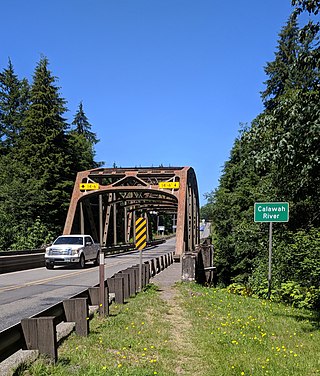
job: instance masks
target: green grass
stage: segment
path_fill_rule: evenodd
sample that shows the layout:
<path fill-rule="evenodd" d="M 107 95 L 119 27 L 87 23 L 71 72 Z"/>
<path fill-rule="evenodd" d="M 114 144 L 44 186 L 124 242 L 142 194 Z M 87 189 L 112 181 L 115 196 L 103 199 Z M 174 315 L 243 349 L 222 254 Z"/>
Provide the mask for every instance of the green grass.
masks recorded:
<path fill-rule="evenodd" d="M 56 365 L 48 364 L 45 359 L 40 359 L 27 369 L 21 370 L 16 374 L 25 376 L 66 375 L 109 375 L 160 376 L 187 375 L 198 376 L 250 375 L 311 376 L 320 374 L 320 344 L 319 319 L 315 313 L 296 309 L 276 303 L 231 294 L 219 289 L 203 287 L 190 283 L 175 286 L 176 297 L 168 302 L 162 300 L 156 288 L 151 286 L 124 305 L 111 305 L 111 317 L 103 319 L 96 317 L 90 322 L 90 335 L 86 338 L 81 338 L 73 334 L 63 343 L 58 352 L 59 360 Z"/>
<path fill-rule="evenodd" d="M 180 301 L 184 308 L 188 318 L 193 323 L 194 333 L 193 340 L 197 343 L 201 353 L 213 370 L 211 374 L 224 375 L 304 375 L 308 376 L 320 374 L 320 362 L 319 358 L 320 348 L 319 318 L 315 313 L 294 309 L 290 307 L 268 301 L 228 294 L 226 290 L 208 289 L 193 285 L 192 293 L 187 285 L 179 287 L 183 297 Z"/>

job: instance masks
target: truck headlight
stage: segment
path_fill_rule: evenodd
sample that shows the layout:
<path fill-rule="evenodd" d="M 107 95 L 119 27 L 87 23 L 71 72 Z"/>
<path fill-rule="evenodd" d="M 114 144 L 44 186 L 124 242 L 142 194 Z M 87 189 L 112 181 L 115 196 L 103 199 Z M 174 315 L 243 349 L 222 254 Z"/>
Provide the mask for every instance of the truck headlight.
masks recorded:
<path fill-rule="evenodd" d="M 79 253 L 81 249 L 76 249 L 72 250 L 72 255 L 77 255 Z"/>

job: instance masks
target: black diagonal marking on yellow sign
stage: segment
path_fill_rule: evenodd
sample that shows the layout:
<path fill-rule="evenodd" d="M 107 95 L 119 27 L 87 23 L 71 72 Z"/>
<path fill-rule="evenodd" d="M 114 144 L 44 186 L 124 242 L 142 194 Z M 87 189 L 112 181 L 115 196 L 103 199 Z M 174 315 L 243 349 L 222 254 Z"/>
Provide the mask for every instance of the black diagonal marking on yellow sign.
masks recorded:
<path fill-rule="evenodd" d="M 144 249 L 146 246 L 146 219 L 142 218 L 138 218 L 136 221 L 136 248 L 140 250 Z"/>

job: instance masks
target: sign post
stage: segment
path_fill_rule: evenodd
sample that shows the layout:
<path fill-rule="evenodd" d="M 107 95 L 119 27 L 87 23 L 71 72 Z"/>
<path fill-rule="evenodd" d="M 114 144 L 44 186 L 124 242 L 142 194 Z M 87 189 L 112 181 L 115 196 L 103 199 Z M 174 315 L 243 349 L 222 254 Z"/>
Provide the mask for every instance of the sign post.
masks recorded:
<path fill-rule="evenodd" d="M 102 220 L 103 206 L 102 195 L 99 195 L 99 224 L 100 230 L 99 228 L 100 236 L 100 244 L 99 265 L 99 313 L 101 317 L 105 316 L 106 311 L 105 300 L 105 257 L 104 253 L 102 249 L 102 239 L 103 235 Z"/>
<path fill-rule="evenodd" d="M 270 299 L 271 295 L 271 287 L 272 287 L 271 283 L 271 279 L 272 261 L 272 223 L 274 222 L 270 222 L 269 225 L 269 251 L 268 270 L 268 291 L 267 298 Z"/>
<path fill-rule="evenodd" d="M 143 290 L 142 289 L 142 251 L 146 246 L 146 219 L 139 217 L 137 219 L 135 223 L 136 243 L 136 248 L 140 251 L 139 258 L 140 259 L 139 266 L 139 291 Z"/>
<path fill-rule="evenodd" d="M 289 203 L 285 202 L 267 202 L 261 203 L 259 202 L 254 204 L 254 222 L 269 222 L 269 251 L 268 274 L 268 294 L 267 296 L 270 300 L 271 292 L 271 280 L 272 258 L 272 222 L 289 222 Z"/>

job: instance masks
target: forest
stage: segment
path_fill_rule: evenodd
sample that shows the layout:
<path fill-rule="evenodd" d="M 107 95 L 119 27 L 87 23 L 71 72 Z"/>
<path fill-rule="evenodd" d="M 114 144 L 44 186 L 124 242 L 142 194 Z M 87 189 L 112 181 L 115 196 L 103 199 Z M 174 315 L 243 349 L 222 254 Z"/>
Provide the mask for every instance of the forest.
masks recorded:
<path fill-rule="evenodd" d="M 272 298 L 286 301 L 297 306 L 310 308 L 319 307 L 320 301 L 320 145 L 320 91 L 319 70 L 320 66 L 319 25 L 317 18 L 320 8 L 320 1 L 291 1 L 295 8 L 280 32 L 273 61 L 266 63 L 264 70 L 267 77 L 261 97 L 263 104 L 263 111 L 249 124 L 240 124 L 240 130 L 231 150 L 229 159 L 225 162 L 219 182 L 218 188 L 207 194 L 207 203 L 201 210 L 202 217 L 213 222 L 213 241 L 215 249 L 215 263 L 217 267 L 217 283 L 230 288 L 239 293 L 266 297 L 268 289 L 268 243 L 269 223 L 254 223 L 254 203 L 259 202 L 288 202 L 290 207 L 290 217 L 288 222 L 273 223 L 272 288 Z"/>
<path fill-rule="evenodd" d="M 76 111 L 72 123 L 68 124 L 64 117 L 67 110 L 66 101 L 60 94 L 57 79 L 49 69 L 49 63 L 47 57 L 41 57 L 35 68 L 31 84 L 26 78 L 20 79 L 15 72 L 13 63 L 9 59 L 7 67 L 0 73 L 0 221 L 0 251 L 6 251 L 12 249 L 35 249 L 51 240 L 62 231 L 77 171 L 90 169 L 101 165 L 94 160 L 95 154 L 94 146 L 98 141 L 96 134 L 91 131 L 91 125 L 84 111 L 82 101 Z"/>

